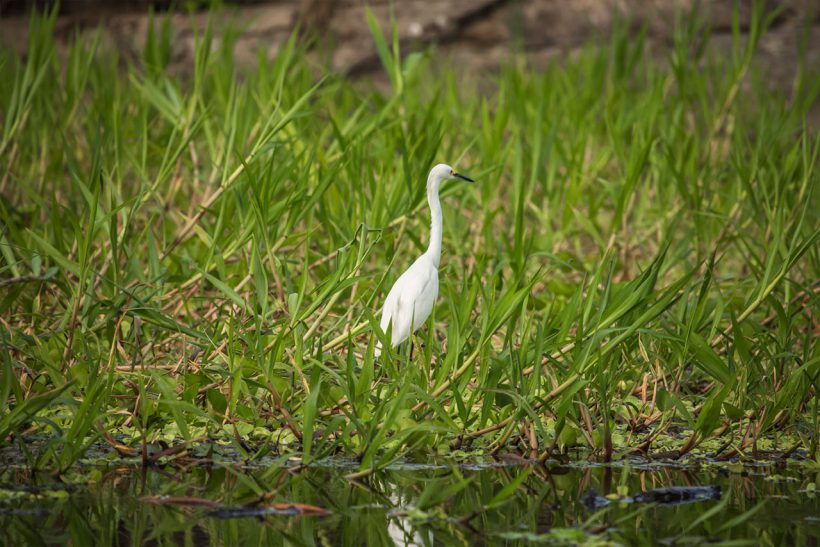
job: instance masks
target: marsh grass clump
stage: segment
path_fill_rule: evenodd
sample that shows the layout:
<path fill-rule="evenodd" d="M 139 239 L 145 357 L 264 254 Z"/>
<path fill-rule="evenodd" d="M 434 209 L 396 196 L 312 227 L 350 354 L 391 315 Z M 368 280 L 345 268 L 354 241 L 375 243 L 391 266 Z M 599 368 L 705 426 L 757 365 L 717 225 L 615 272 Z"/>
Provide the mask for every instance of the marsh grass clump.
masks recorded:
<path fill-rule="evenodd" d="M 598 458 L 633 451 L 681 456 L 701 447 L 717 458 L 775 449 L 817 457 L 818 405 L 817 281 L 820 277 L 817 131 L 805 122 L 820 93 L 818 73 L 803 65 L 788 91 L 771 91 L 755 63 L 756 44 L 771 18 L 757 8 L 745 36 L 736 27 L 731 55 L 716 55 L 698 18 L 681 21 L 664 58 L 650 56 L 643 36 L 616 30 L 606 47 L 589 47 L 542 70 L 515 58 L 482 85 L 490 94 L 427 55 L 401 56 L 371 18 L 372 31 L 391 86 L 387 91 L 329 74 L 317 80 L 315 63 L 294 37 L 273 58 L 249 67 L 236 64 L 229 39 L 217 42 L 209 29 L 196 35 L 195 63 L 185 77 L 169 71 L 170 33 L 151 31 L 140 59 L 121 59 L 96 38 L 74 40 L 64 56 L 55 51 L 53 15 L 32 17 L 26 58 L 0 49 L 0 204 L 0 444 L 46 433 L 42 449 L 27 453 L 31 466 L 66 472 L 94 441 L 105 438 L 123 455 L 145 459 L 183 454 L 178 448 L 215 441 L 231 443 L 248 461 L 272 453 L 301 456 L 306 463 L 333 453 L 358 457 L 361 475 L 408 454 L 461 450 L 516 451 L 542 459 L 579 444 Z M 427 220 L 424 182 L 428 168 L 445 158 L 468 167 L 477 184 L 459 190 L 460 207 L 446 207 L 440 296 L 411 361 L 406 347 L 374 358 L 378 309 L 406 259 L 424 251 Z"/>

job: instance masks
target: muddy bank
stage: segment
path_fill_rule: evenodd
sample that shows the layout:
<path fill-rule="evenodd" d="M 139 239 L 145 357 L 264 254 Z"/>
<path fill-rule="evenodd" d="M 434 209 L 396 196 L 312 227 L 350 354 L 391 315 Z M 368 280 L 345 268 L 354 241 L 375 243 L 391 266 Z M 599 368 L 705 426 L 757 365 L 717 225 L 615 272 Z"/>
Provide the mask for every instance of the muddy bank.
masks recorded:
<path fill-rule="evenodd" d="M 470 75 L 492 74 L 512 53 L 523 52 L 535 70 L 571 54 L 586 44 L 605 38 L 619 21 L 627 20 L 635 32 L 646 27 L 649 50 L 660 59 L 667 56 L 677 15 L 689 13 L 696 2 L 692 0 L 494 0 L 405 0 L 395 3 L 394 14 L 403 52 L 435 47 L 437 58 Z M 188 73 L 193 63 L 195 34 L 206 27 L 210 17 L 215 24 L 217 39 L 228 29 L 241 29 L 241 35 L 231 32 L 235 57 L 240 64 L 253 65 L 261 54 L 272 59 L 297 25 L 321 41 L 315 49 L 317 64 L 353 77 L 374 77 L 385 80 L 367 23 L 365 5 L 369 5 L 385 30 L 389 28 L 390 4 L 387 0 L 251 0 L 225 7 L 215 18 L 203 10 L 191 13 L 163 12 L 169 3 L 155 0 L 132 0 L 113 9 L 111 2 L 64 2 L 56 28 L 58 47 L 64 50 L 74 35 L 94 32 L 101 26 L 103 47 L 117 50 L 123 59 L 138 63 L 151 20 L 147 3 L 171 19 L 171 72 Z M 820 6 L 810 0 L 768 0 L 767 8 L 777 11 L 770 29 L 762 38 L 754 61 L 770 88 L 790 91 L 799 75 L 800 58 L 804 58 L 811 78 L 820 74 Z M 732 56 L 732 4 L 723 0 L 700 1 L 699 14 L 712 28 L 710 47 L 715 57 Z M 0 10 L 0 42 L 26 52 L 27 17 L 21 7 L 6 17 Z M 740 17 L 741 32 L 747 35 L 752 1 L 742 1 Z M 809 126 L 820 127 L 820 105 L 815 104 L 809 113 Z"/>
<path fill-rule="evenodd" d="M 693 0 L 579 0 L 571 3 L 558 0 L 404 0 L 395 4 L 397 28 L 406 50 L 437 44 L 437 51 L 455 61 L 456 65 L 471 71 L 492 70 L 513 51 L 524 51 L 537 66 L 610 32 L 616 20 L 627 17 L 636 29 L 646 24 L 650 46 L 660 54 L 671 39 L 676 13 L 690 11 Z M 335 71 L 356 75 L 376 73 L 380 67 L 367 24 L 364 0 L 280 0 L 248 2 L 227 7 L 216 23 L 219 28 L 237 27 L 245 30 L 236 42 L 235 51 L 239 62 L 253 63 L 259 50 L 272 58 L 297 23 L 322 37 L 325 47 L 320 49 Z M 820 69 L 820 9 L 810 0 L 768 1 L 769 8 L 780 8 L 770 32 L 761 41 L 759 62 L 774 85 L 790 85 L 795 75 L 802 39 L 808 65 Z M 65 2 L 57 25 L 60 44 L 65 45 L 76 32 L 86 32 L 102 24 L 104 42 L 119 49 L 126 57 L 135 58 L 145 39 L 150 19 L 143 1 L 134 0 L 113 10 L 110 2 Z M 177 12 L 172 14 L 173 66 L 182 70 L 193 61 L 194 27 L 204 28 L 210 15 L 201 10 L 191 15 Z M 721 0 L 701 1 L 700 13 L 713 27 L 712 47 L 720 54 L 731 54 L 732 3 Z M 0 41 L 24 52 L 25 48 L 27 19 L 19 7 L 0 19 Z M 385 0 L 367 1 L 385 28 L 389 20 L 389 3 Z M 741 2 L 741 25 L 746 33 L 751 1 Z M 152 2 L 160 11 L 168 3 Z"/>

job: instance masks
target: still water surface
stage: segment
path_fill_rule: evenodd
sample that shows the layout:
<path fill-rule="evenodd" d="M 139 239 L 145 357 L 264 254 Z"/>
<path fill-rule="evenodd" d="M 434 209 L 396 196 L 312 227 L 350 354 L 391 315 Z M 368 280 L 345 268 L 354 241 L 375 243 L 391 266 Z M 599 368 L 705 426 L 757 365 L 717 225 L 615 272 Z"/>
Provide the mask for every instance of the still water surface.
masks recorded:
<path fill-rule="evenodd" d="M 444 460 L 432 464 L 401 461 L 367 478 L 351 481 L 343 477 L 356 468 L 353 462 L 333 458 L 303 469 L 274 460 L 250 466 L 236 464 L 150 467 L 135 465 L 83 465 L 78 473 L 60 481 L 18 465 L 7 465 L 0 473 L 0 543 L 8 545 L 68 544 L 141 545 L 410 545 L 627 544 L 695 544 L 727 541 L 760 545 L 818 545 L 820 540 L 820 497 L 816 489 L 820 475 L 791 464 L 703 464 L 654 463 L 636 459 L 611 465 L 551 462 L 544 466 L 508 461 L 459 462 Z"/>

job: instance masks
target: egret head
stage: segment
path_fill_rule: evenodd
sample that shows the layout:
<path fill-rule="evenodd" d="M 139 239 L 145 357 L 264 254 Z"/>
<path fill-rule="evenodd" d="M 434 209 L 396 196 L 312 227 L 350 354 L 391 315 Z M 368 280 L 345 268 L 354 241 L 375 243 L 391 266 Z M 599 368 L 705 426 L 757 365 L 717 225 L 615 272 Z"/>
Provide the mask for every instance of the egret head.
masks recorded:
<path fill-rule="evenodd" d="M 462 174 L 456 172 L 451 166 L 444 164 L 438 164 L 432 168 L 428 177 L 428 187 L 437 187 L 445 180 L 459 178 L 470 182 L 474 182 L 474 180 Z"/>

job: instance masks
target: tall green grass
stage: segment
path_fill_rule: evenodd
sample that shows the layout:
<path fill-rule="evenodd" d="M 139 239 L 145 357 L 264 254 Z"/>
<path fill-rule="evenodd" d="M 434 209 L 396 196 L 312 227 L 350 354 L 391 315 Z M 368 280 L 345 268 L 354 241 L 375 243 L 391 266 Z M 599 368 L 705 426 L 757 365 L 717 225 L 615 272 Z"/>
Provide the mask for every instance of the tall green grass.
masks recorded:
<path fill-rule="evenodd" d="M 54 47 L 54 15 L 32 17 L 26 58 L 0 50 L 2 140 L 0 144 L 0 319 L 0 443 L 46 433 L 46 447 L 31 456 L 33 466 L 66 471 L 94 441 L 106 437 L 124 453 L 150 458 L 151 443 L 229 441 L 250 460 L 272 451 L 301 456 L 306 463 L 334 453 L 357 456 L 363 475 L 403 456 L 461 449 L 516 450 L 541 459 L 578 444 L 605 459 L 626 451 L 686 453 L 700 446 L 721 457 L 768 448 L 817 450 L 818 343 L 818 134 L 805 122 L 820 93 L 819 74 L 801 65 L 793 85 L 774 92 L 755 62 L 756 45 L 772 17 L 756 8 L 747 36 L 735 20 L 731 55 L 716 54 L 708 45 L 709 29 L 695 17 L 681 19 L 664 58 L 650 56 L 645 35 L 619 27 L 609 39 L 541 69 L 514 55 L 496 75 L 480 79 L 457 73 L 433 51 L 402 56 L 398 43 L 369 20 L 390 89 L 328 73 L 294 36 L 273 59 L 242 67 L 233 59 L 231 34 L 196 33 L 195 62 L 183 76 L 170 70 L 171 44 L 166 22 L 154 22 L 140 58 L 121 58 L 98 37 L 74 40 L 64 55 Z M 443 189 L 445 234 L 439 305 L 413 343 L 373 358 L 379 306 L 392 282 L 426 245 L 428 226 L 424 182 L 431 164 L 449 162 L 478 180 L 474 186 L 452 183 Z"/>

